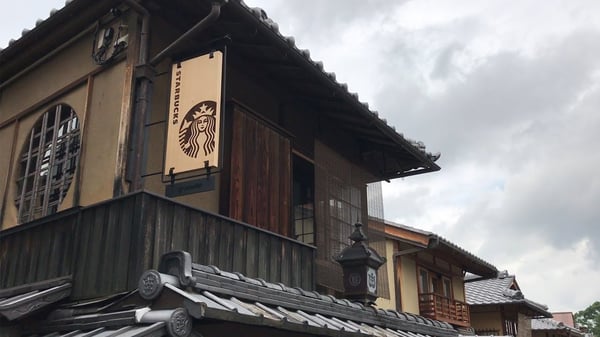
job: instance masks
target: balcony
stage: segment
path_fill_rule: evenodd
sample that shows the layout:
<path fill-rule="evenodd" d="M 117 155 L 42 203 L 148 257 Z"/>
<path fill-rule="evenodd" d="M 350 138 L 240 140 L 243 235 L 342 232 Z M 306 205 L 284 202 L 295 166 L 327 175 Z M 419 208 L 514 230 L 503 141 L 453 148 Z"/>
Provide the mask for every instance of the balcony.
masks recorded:
<path fill-rule="evenodd" d="M 467 303 L 448 298 L 436 293 L 421 293 L 419 296 L 419 304 L 420 314 L 425 317 L 433 319 L 447 322 L 451 324 L 463 327 L 470 327 L 470 316 L 469 307 Z"/>
<path fill-rule="evenodd" d="M 297 241 L 229 218 L 184 205 L 163 197 L 145 192 L 138 192 L 87 207 L 71 209 L 5 230 L 0 232 L 0 289 L 65 276 L 72 276 L 74 286 L 71 297 L 76 300 L 103 296 L 137 288 L 138 279 L 144 270 L 158 267 L 159 258 L 163 253 L 174 250 L 184 250 L 191 253 L 193 261 L 207 265 L 213 265 L 224 271 L 241 273 L 247 276 L 310 290 L 315 289 L 314 268 L 315 248 Z"/>

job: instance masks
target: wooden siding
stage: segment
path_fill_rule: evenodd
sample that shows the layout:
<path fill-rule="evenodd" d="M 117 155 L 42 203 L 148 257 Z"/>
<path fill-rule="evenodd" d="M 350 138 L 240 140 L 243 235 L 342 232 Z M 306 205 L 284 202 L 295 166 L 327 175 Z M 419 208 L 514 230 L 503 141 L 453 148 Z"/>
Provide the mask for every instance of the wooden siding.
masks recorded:
<path fill-rule="evenodd" d="M 72 274 L 74 279 L 73 299 L 93 298 L 136 288 L 139 277 L 144 270 L 157 267 L 161 254 L 174 250 L 184 250 L 190 253 L 195 263 L 214 265 L 223 270 L 238 272 L 250 277 L 261 278 L 270 282 L 280 282 L 292 287 L 299 287 L 310 290 L 314 289 L 314 248 L 279 235 L 262 230 L 234 220 L 177 203 L 165 198 L 144 192 L 133 194 L 88 207 L 56 214 L 45 219 L 0 232 L 0 289 Z"/>
<path fill-rule="evenodd" d="M 229 215 L 233 218 L 285 236 L 290 236 L 291 160 L 291 151 L 289 139 L 262 121 L 237 106 L 233 109 L 233 133 L 232 138 L 230 192 Z"/>

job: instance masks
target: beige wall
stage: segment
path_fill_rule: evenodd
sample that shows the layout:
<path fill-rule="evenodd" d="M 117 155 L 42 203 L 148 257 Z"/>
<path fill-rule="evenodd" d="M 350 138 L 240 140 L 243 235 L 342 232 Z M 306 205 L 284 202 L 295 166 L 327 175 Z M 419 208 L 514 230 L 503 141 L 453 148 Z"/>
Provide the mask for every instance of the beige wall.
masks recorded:
<path fill-rule="evenodd" d="M 80 193 L 79 205 L 87 205 L 113 197 L 115 181 L 122 171 L 122 167 L 130 98 L 132 67 L 123 61 L 103 67 L 96 65 L 90 56 L 90 50 L 93 39 L 93 31 L 58 49 L 57 53 L 0 89 L 0 123 L 5 123 L 0 129 L 0 141 L 6 145 L 2 151 L 6 154 L 0 157 L 0 191 L 3 204 L 2 229 L 15 226 L 17 212 L 14 201 L 16 194 L 16 183 L 18 158 L 22 151 L 32 127 L 45 112 L 54 105 L 62 103 L 67 104 L 75 110 L 80 121 L 82 146 L 80 150 L 80 159 L 75 176 L 70 186 L 65 199 L 58 208 L 62 210 L 76 206 L 75 193 L 78 186 Z M 13 144 L 13 138 L 16 133 L 16 138 Z"/>
<path fill-rule="evenodd" d="M 463 278 L 459 276 L 453 276 L 452 279 L 453 295 L 455 300 L 466 302 L 465 298 L 464 283 Z"/>
<path fill-rule="evenodd" d="M 471 326 L 476 330 L 497 330 L 501 335 L 503 330 L 502 323 L 502 317 L 500 311 L 493 312 L 481 312 L 477 313 L 471 312 Z"/>
<path fill-rule="evenodd" d="M 388 309 L 397 310 L 396 305 L 396 290 L 394 277 L 395 273 L 394 271 L 395 267 L 394 250 L 394 242 L 386 239 L 386 253 L 385 255 L 387 258 L 386 262 L 380 269 L 386 268 L 387 272 L 387 279 L 390 298 L 378 298 L 376 302 L 377 306 L 384 309 Z M 379 273 L 380 275 L 383 273 Z"/>
<path fill-rule="evenodd" d="M 419 314 L 418 288 L 417 279 L 417 269 L 415 260 L 411 257 L 403 256 L 401 258 L 401 272 L 400 281 L 401 291 L 402 311 L 415 314 Z"/>

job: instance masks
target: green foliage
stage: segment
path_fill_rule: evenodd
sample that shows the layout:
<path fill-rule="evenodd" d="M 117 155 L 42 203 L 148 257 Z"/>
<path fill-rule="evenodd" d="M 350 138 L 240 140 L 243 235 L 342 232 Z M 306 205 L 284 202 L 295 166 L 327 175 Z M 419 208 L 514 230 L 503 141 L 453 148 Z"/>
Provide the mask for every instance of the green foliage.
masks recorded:
<path fill-rule="evenodd" d="M 588 331 L 596 337 L 600 337 L 600 301 L 596 301 L 585 309 L 578 312 L 574 314 L 575 322 L 582 326 L 587 327 Z"/>

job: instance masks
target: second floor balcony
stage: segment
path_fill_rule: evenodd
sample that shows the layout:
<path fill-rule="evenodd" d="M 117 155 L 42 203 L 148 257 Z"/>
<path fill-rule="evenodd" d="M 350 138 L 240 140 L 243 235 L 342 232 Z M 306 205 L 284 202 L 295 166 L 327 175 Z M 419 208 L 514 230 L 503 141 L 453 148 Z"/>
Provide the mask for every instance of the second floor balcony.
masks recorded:
<path fill-rule="evenodd" d="M 421 293 L 419 296 L 419 309 L 422 316 L 433 319 L 447 322 L 451 324 L 463 327 L 470 327 L 470 316 L 469 307 L 467 303 L 452 299 L 436 293 Z"/>

